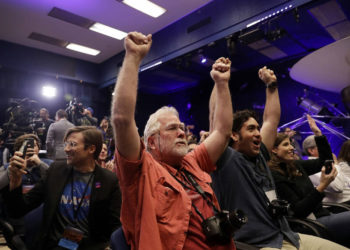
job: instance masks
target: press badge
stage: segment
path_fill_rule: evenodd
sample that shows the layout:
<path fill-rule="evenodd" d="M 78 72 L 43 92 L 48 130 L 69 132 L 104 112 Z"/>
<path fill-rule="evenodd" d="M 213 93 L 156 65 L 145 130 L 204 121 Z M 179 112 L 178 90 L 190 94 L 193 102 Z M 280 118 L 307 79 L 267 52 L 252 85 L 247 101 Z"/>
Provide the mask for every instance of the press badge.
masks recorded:
<path fill-rule="evenodd" d="M 64 247 L 64 248 L 72 250 L 77 250 L 79 245 L 79 242 L 82 240 L 84 233 L 80 230 L 76 228 L 69 226 L 67 227 L 66 227 L 63 234 L 63 238 L 61 238 L 58 244 L 58 246 Z"/>
<path fill-rule="evenodd" d="M 22 193 L 25 194 L 29 192 L 34 186 L 35 185 L 22 185 Z"/>
<path fill-rule="evenodd" d="M 276 193 L 274 189 L 273 190 L 267 191 L 265 193 L 268 198 L 270 202 L 277 199 Z"/>

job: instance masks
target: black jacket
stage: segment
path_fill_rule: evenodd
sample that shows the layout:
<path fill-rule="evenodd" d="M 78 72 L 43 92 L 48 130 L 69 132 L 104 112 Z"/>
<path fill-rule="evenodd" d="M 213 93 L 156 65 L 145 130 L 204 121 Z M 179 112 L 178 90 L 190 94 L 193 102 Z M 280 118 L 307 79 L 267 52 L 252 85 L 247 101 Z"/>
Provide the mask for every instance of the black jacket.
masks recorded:
<path fill-rule="evenodd" d="M 295 216 L 305 218 L 312 212 L 314 213 L 317 218 L 322 216 L 329 215 L 329 211 L 323 208 L 322 207 L 322 200 L 324 197 L 324 193 L 317 192 L 308 176 L 321 171 L 321 169 L 326 159 L 332 159 L 332 154 L 331 149 L 325 136 L 316 136 L 315 138 L 319 153 L 319 158 L 310 160 L 299 160 L 293 161 L 296 167 L 302 175 L 293 177 L 284 175 L 276 171 L 272 171 L 272 174 L 275 181 L 277 194 L 279 198 L 286 200 L 290 203 Z M 280 163 L 280 169 L 286 169 L 286 164 Z"/>
<path fill-rule="evenodd" d="M 22 216 L 38 206 L 44 202 L 43 215 L 43 220 L 35 249 L 45 249 L 51 227 L 54 221 L 56 211 L 64 188 L 68 181 L 69 181 L 72 167 L 61 161 L 53 163 L 48 170 L 47 177 L 36 184 L 34 188 L 24 195 L 21 192 L 21 187 L 5 194 L 6 203 L 13 216 Z M 121 224 L 119 220 L 121 203 L 121 194 L 116 176 L 111 172 L 96 165 L 95 171 L 95 175 L 92 186 L 88 219 L 89 223 L 89 234 L 88 239 L 90 248 L 94 244 L 98 245 L 109 241 L 111 233 L 118 228 Z"/>

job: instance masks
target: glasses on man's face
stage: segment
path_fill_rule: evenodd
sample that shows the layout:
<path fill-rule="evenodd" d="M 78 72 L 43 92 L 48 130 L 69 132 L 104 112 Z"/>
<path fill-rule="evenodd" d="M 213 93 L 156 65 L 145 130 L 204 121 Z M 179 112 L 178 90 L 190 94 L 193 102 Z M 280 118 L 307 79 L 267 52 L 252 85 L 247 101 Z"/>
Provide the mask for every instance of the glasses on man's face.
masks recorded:
<path fill-rule="evenodd" d="M 64 144 L 65 147 L 75 148 L 78 144 L 78 143 L 71 141 L 66 141 Z"/>

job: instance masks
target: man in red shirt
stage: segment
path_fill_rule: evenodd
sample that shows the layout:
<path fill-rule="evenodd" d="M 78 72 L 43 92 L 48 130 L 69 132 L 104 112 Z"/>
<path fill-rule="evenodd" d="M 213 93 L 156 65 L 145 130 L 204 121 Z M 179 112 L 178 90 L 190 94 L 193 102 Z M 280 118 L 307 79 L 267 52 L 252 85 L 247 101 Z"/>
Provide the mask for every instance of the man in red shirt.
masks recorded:
<path fill-rule="evenodd" d="M 151 35 L 146 36 L 137 32 L 131 32 L 125 39 L 124 43 L 126 52 L 123 64 L 118 76 L 112 104 L 112 119 L 116 137 L 116 158 L 117 172 L 122 192 L 122 202 L 121 219 L 125 236 L 129 245 L 134 249 L 235 249 L 230 231 L 226 241 L 213 240 L 203 232 L 208 229 L 202 222 L 220 213 L 220 209 L 216 198 L 210 185 L 211 179 L 208 173 L 215 169 L 215 163 L 223 152 L 230 135 L 232 124 L 232 110 L 231 99 L 228 84 L 230 76 L 230 60 L 226 58 L 220 58 L 212 65 L 211 76 L 215 83 L 216 93 L 216 114 L 210 136 L 192 152 L 187 154 L 188 147 L 184 129 L 184 124 L 180 122 L 178 112 L 172 107 L 163 107 L 151 115 L 145 127 L 143 143 L 140 139 L 134 118 L 137 95 L 138 71 L 142 60 L 151 47 L 152 39 Z"/>

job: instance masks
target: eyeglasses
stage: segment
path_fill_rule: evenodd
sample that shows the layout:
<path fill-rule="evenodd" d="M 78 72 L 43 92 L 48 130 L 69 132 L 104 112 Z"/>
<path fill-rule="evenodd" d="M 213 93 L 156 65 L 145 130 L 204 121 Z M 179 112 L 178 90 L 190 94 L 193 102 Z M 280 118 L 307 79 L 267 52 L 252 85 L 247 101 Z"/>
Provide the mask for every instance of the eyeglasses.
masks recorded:
<path fill-rule="evenodd" d="M 64 147 L 68 147 L 69 146 L 71 148 L 75 148 L 78 144 L 78 143 L 71 141 L 67 141 L 64 143 Z"/>

